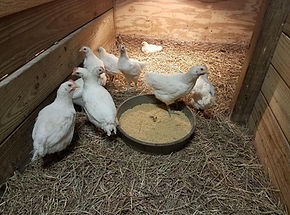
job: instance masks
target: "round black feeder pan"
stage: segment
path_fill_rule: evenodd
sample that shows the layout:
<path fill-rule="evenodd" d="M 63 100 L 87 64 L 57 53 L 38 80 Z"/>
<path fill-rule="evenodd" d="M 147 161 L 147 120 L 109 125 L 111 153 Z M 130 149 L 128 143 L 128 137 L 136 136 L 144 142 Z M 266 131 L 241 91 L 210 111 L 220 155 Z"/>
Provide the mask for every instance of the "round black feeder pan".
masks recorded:
<path fill-rule="evenodd" d="M 117 126 L 119 132 L 121 136 L 125 143 L 134 149 L 143 152 L 153 154 L 168 154 L 172 152 L 177 151 L 183 148 L 189 142 L 192 137 L 194 133 L 196 121 L 194 113 L 182 102 L 179 102 L 171 106 L 171 110 L 176 110 L 181 111 L 186 115 L 190 122 L 192 126 L 191 130 L 187 135 L 180 139 L 173 142 L 157 144 L 146 142 L 141 141 L 130 136 L 119 126 Z M 135 106 L 142 104 L 157 104 L 164 105 L 162 102 L 155 98 L 154 94 L 145 95 L 135 96 L 128 99 L 121 104 L 117 111 L 117 115 L 118 121 L 122 114 L 129 109 L 131 109 Z"/>

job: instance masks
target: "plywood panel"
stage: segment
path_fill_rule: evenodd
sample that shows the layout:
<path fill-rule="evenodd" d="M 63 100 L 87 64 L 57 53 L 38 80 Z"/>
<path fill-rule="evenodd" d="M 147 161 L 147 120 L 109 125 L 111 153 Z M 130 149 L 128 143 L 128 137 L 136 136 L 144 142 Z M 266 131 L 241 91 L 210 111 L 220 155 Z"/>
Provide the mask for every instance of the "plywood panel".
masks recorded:
<path fill-rule="evenodd" d="M 287 139 L 290 141 L 290 102 L 289 104 L 290 98 L 290 90 L 288 86 L 286 85 L 284 81 L 275 70 L 271 65 L 264 80 L 264 82 L 261 90 L 278 122 Z M 290 72 L 289 70 L 289 74 L 290 76 Z"/>
<path fill-rule="evenodd" d="M 281 196 L 284 202 L 287 206 L 289 211 L 290 207 L 290 164 L 290 152 L 289 143 L 285 137 L 271 110 L 261 92 L 258 97 L 254 108 L 251 117 L 251 123 L 255 128 L 255 143 L 256 149 L 260 159 L 262 162 L 265 169 L 268 173 L 271 180 L 274 184 L 280 191 Z"/>
<path fill-rule="evenodd" d="M 116 30 L 118 34 L 128 35 L 132 35 L 162 39 L 169 39 L 189 41 L 221 42 L 230 43 L 234 42 L 239 43 L 249 43 L 259 7 L 262 0 L 214 0 L 210 1 L 190 0 L 158 0 L 154 1 L 150 0 L 116 0 L 115 17 Z"/>
<path fill-rule="evenodd" d="M 52 45 L 59 40 L 99 15 L 112 8 L 112 1 L 92 0 L 59 0 L 46 4 L 6 17 L 0 19 L 0 46 L 1 50 L 0 55 L 0 79 L 10 74 L 30 60 L 38 54 Z"/>
<path fill-rule="evenodd" d="M 290 42 L 290 38 L 286 35 L 283 33 L 282 33 L 279 40 L 278 44 L 274 53 L 274 55 L 271 62 L 277 71 L 285 81 L 288 86 L 290 86 Z"/>
<path fill-rule="evenodd" d="M 33 7 L 49 2 L 54 1 L 52 0 L 1 0 L 0 3 L 0 17 L 6 16 L 10 14 L 18 12 L 29 8 Z"/>
<path fill-rule="evenodd" d="M 285 23 L 283 30 L 290 38 L 290 15 L 289 13 Z"/>
<path fill-rule="evenodd" d="M 286 18 L 290 11 L 290 0 L 277 0 L 273 1 L 269 1 L 269 5 L 267 7 L 261 28 L 261 32 L 260 33 L 248 66 L 246 72 L 244 76 L 243 83 L 241 87 L 237 93 L 235 104 L 231 115 L 231 119 L 235 122 L 246 125 L 247 124 L 255 103 L 261 88 L 275 50 L 279 39 L 281 35 L 283 26 L 282 24 L 285 22 Z"/>
<path fill-rule="evenodd" d="M 94 49 L 100 45 L 106 46 L 111 45 L 115 37 L 115 34 L 113 22 L 113 10 L 110 11 L 86 25 L 77 31 L 68 36 L 52 47 L 9 76 L 0 83 L 0 96 L 1 100 L 0 113 L 0 141 L 2 142 L 4 138 L 8 136 L 51 92 L 72 72 L 72 68 L 77 65 L 82 61 L 83 57 L 79 50 L 82 45 L 88 45 Z"/>
<path fill-rule="evenodd" d="M 32 132 L 35 121 L 39 111 L 48 104 L 52 102 L 55 97 L 55 93 L 52 93 L 49 97 L 36 108 L 25 120 L 0 146 L 0 185 L 9 177 L 13 175 L 14 171 L 21 169 L 28 162 L 32 155 L 32 149 L 33 151 L 32 142 Z"/>

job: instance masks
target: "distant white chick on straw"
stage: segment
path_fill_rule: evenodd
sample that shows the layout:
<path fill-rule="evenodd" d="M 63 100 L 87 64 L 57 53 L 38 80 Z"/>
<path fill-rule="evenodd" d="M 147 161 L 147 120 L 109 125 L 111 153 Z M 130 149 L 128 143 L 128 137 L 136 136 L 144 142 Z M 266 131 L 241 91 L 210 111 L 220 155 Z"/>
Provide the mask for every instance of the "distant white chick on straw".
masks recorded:
<path fill-rule="evenodd" d="M 128 55 L 127 54 L 126 48 L 124 45 L 120 45 L 120 56 L 118 62 L 118 67 L 125 77 L 127 82 L 128 82 L 127 91 L 130 87 L 130 83 L 133 82 L 134 82 L 134 89 L 138 88 L 137 87 L 138 77 L 139 79 L 140 74 L 144 68 L 146 64 L 146 62 L 142 62 L 135 59 L 129 59 Z"/>
<path fill-rule="evenodd" d="M 204 110 L 209 108 L 213 105 L 215 104 L 214 87 L 208 78 L 208 74 L 204 74 L 204 75 L 199 76 L 191 92 L 191 96 L 193 100 L 191 101 L 195 109 L 196 108 L 198 110 Z"/>
<path fill-rule="evenodd" d="M 103 67 L 105 68 L 103 61 L 97 57 L 94 53 L 90 48 L 86 46 L 82 46 L 80 50 L 79 51 L 84 53 L 85 55 L 85 57 L 83 63 L 84 68 L 88 69 L 90 71 L 94 69 L 94 68 L 98 66 L 99 67 Z M 106 77 L 105 73 L 103 73 L 98 81 L 102 86 L 105 86 L 107 81 L 107 77 Z M 82 85 L 81 83 L 78 84 Z"/>
<path fill-rule="evenodd" d="M 197 79 L 199 76 L 207 73 L 207 66 L 193 66 L 187 73 L 171 74 L 146 73 L 144 78 L 147 85 L 152 88 L 154 93 L 155 97 L 166 104 L 169 114 L 173 113 L 170 109 L 169 105 L 173 103 L 178 99 L 187 94 L 191 91 L 195 84 Z"/>
<path fill-rule="evenodd" d="M 70 144 L 73 137 L 75 122 L 75 115 L 76 113 L 72 101 L 72 95 L 74 90 L 78 87 L 74 81 L 71 80 L 66 82 L 62 83 L 57 91 L 57 95 L 54 101 L 50 104 L 43 108 L 39 113 L 34 126 L 32 134 L 34 153 L 32 159 L 33 162 L 37 157 L 43 157 L 47 154 L 49 154 L 61 151 L 67 147 Z"/>
<path fill-rule="evenodd" d="M 143 41 L 142 44 L 142 49 L 141 47 L 142 52 L 147 54 L 161 51 L 163 47 L 159 45 L 149 44 L 147 42 Z"/>
<path fill-rule="evenodd" d="M 83 107 L 88 117 L 89 121 L 95 125 L 96 127 L 100 128 L 105 131 L 108 136 L 110 136 L 112 132 L 116 135 L 116 108 L 113 100 L 109 92 L 105 88 L 98 84 L 98 80 L 97 76 L 98 76 L 105 71 L 102 67 L 97 67 L 91 71 L 84 68 L 76 67 L 73 71 L 72 75 L 76 75 L 82 78 L 84 81 L 82 96 L 83 102 L 84 103 Z"/>
<path fill-rule="evenodd" d="M 114 78 L 115 75 L 120 73 L 120 70 L 118 68 L 118 58 L 113 54 L 108 53 L 103 47 L 100 47 L 97 49 L 99 54 L 98 53 L 98 58 L 102 60 L 104 64 L 106 72 L 110 77 Z"/>

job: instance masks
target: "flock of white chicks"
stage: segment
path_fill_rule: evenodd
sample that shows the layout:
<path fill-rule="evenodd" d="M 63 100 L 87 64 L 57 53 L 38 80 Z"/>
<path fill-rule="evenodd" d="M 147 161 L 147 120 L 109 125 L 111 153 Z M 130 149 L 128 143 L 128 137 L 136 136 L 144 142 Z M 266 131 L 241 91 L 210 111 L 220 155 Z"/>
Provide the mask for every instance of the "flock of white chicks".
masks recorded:
<path fill-rule="evenodd" d="M 132 81 L 136 90 L 139 77 L 146 64 L 146 63 L 128 57 L 125 45 L 120 45 L 120 58 L 108 53 L 101 47 L 98 48 L 98 56 L 88 47 L 84 46 L 79 50 L 85 54 L 83 65 L 84 68 L 78 67 L 74 68 L 72 74 L 81 77 L 75 81 L 70 80 L 61 84 L 58 90 L 55 100 L 40 111 L 35 123 L 32 134 L 34 151 L 32 160 L 53 153 L 61 151 L 69 145 L 73 137 L 75 124 L 76 113 L 73 104 L 81 105 L 87 116 L 89 121 L 97 127 L 102 129 L 109 137 L 112 133 L 116 134 L 117 121 L 116 116 L 117 113 L 115 104 L 110 94 L 104 87 L 107 81 L 107 76 L 112 80 L 116 74 L 122 73 L 126 79 L 129 88 Z M 208 72 L 206 66 L 193 66 L 187 73 L 171 74 L 166 75 L 154 73 L 146 73 L 144 80 L 149 87 L 152 88 L 155 97 L 166 104 L 170 114 L 171 112 L 169 106 L 181 97 L 191 93 L 193 100 L 193 104 L 196 109 L 205 109 L 211 106 L 214 102 L 214 88 L 208 79 Z M 152 53 L 162 50 L 162 46 L 158 46 L 142 42 L 142 51 L 145 53 Z"/>

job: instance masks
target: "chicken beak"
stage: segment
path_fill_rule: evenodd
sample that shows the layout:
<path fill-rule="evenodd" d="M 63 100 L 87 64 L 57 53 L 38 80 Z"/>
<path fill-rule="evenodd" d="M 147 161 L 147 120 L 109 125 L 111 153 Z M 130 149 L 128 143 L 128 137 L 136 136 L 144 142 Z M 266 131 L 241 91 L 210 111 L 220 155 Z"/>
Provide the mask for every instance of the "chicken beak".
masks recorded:
<path fill-rule="evenodd" d="M 74 67 L 72 74 L 73 75 L 77 75 L 76 72 L 78 68 L 76 67 Z"/>
<path fill-rule="evenodd" d="M 75 83 L 74 84 L 73 89 L 80 88 L 80 86 Z"/>

